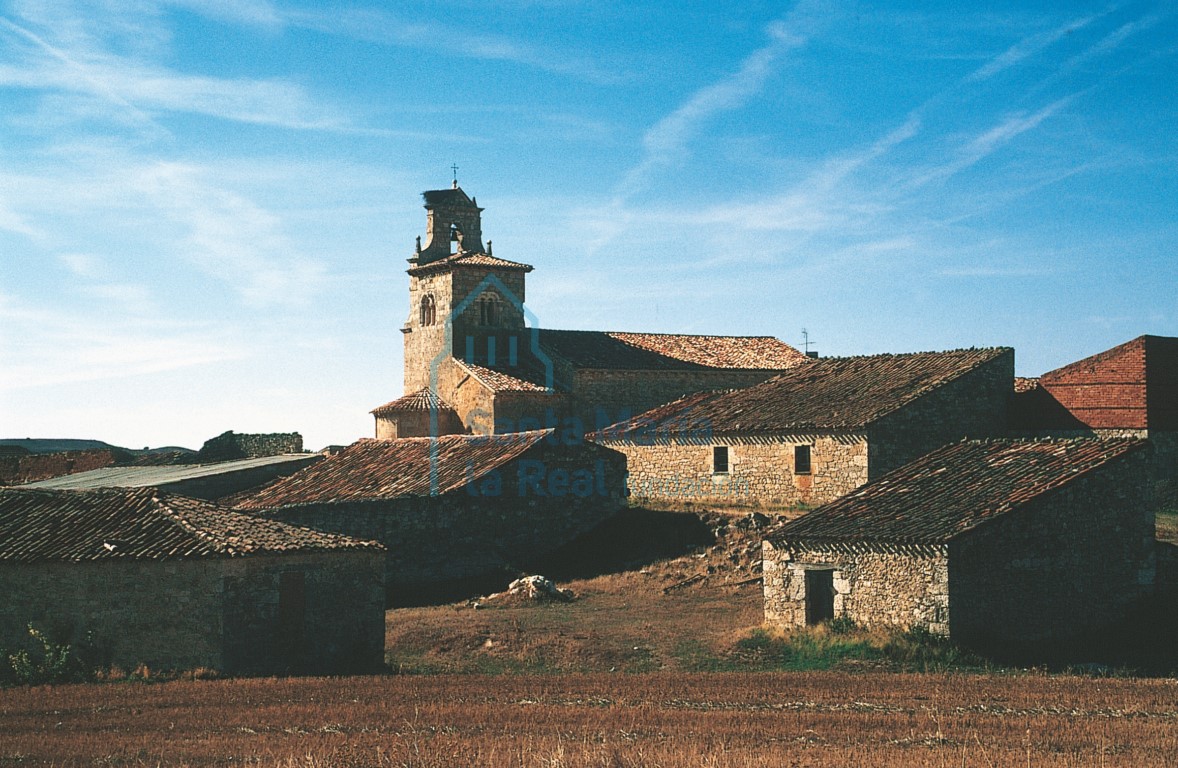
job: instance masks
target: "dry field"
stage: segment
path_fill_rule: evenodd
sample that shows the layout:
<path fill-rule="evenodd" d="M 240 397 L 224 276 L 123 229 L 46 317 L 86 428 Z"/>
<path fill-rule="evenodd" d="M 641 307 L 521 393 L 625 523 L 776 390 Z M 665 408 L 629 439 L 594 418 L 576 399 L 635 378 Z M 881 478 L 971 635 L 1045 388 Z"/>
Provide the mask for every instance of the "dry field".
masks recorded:
<path fill-rule="evenodd" d="M 0 765 L 261 766 L 737 766 L 1178 766 L 1178 683 L 1171 680 L 1095 679 L 1030 675 L 1009 677 L 824 673 L 584 675 L 580 676 L 395 676 L 366 678 L 206 681 L 0 690 Z"/>

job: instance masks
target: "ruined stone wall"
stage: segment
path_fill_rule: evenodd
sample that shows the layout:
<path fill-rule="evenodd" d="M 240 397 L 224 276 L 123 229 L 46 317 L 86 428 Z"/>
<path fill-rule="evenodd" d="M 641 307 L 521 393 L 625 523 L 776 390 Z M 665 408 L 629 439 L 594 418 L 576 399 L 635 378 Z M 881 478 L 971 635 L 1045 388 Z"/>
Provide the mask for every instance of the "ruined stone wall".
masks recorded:
<path fill-rule="evenodd" d="M 30 454 L 20 455 L 13 453 L 0 457 L 0 485 L 14 485 L 38 481 L 75 473 L 113 466 L 118 462 L 114 452 L 108 449 L 96 449 L 94 450 L 68 451 L 43 454 Z"/>
<path fill-rule="evenodd" d="M 861 486 L 867 481 L 868 447 L 862 435 L 799 434 L 760 439 L 713 435 L 712 440 L 674 443 L 664 440 L 648 445 L 608 441 L 604 443 L 627 455 L 628 487 L 632 499 L 641 503 L 691 503 L 780 506 L 817 505 L 831 501 Z M 796 445 L 811 445 L 811 473 L 797 475 L 794 465 Z M 718 474 L 713 472 L 713 451 L 715 446 L 728 446 L 729 472 Z"/>
<path fill-rule="evenodd" d="M 291 660 L 304 659 L 311 668 L 321 671 L 349 671 L 358 659 L 370 666 L 380 662 L 383 650 L 383 552 L 372 550 L 159 561 L 56 562 L 0 565 L 0 586 L 6 597 L 0 604 L 0 650 L 28 647 L 27 624 L 31 623 L 54 640 L 81 644 L 90 636 L 99 655 L 98 662 L 131 670 L 144 663 L 153 670 L 206 668 L 234 672 L 282 672 L 295 667 Z M 280 572 L 295 569 L 306 573 L 306 606 L 304 635 L 298 658 L 278 655 L 283 645 L 275 624 Z"/>
<path fill-rule="evenodd" d="M 265 516 L 308 527 L 382 542 L 388 548 L 386 573 L 390 591 L 412 590 L 415 585 L 500 572 L 553 550 L 624 508 L 624 456 L 592 444 L 576 446 L 551 446 L 541 443 L 511 462 L 462 489 L 441 496 L 408 497 L 376 501 L 290 507 L 262 512 Z"/>
<path fill-rule="evenodd" d="M 905 406 L 877 420 L 868 427 L 869 457 L 869 477 L 873 480 L 941 446 L 966 438 L 1002 437 L 1007 431 L 1007 410 L 1013 386 L 1014 370 L 1014 352 L 1009 350 L 1002 355 L 931 391 Z"/>
<path fill-rule="evenodd" d="M 921 627 L 935 634 L 948 635 L 950 627 L 949 567 L 947 547 L 905 546 L 888 547 L 866 544 L 849 547 L 812 547 L 796 543 L 764 541 L 763 546 L 763 579 L 765 622 L 771 626 L 786 629 L 806 625 L 806 570 L 810 568 L 833 569 L 834 616 L 848 618 L 863 626 Z"/>
<path fill-rule="evenodd" d="M 1149 452 L 1136 452 L 1120 458 L 1058 490 L 967 533 L 950 545 L 951 633 L 963 642 L 1021 642 L 1063 637 L 1116 621 L 1151 591 L 1155 576 L 1154 518 L 1150 507 Z"/>
<path fill-rule="evenodd" d="M 230 430 L 206 441 L 196 456 L 198 462 L 208 462 L 274 456 L 286 454 L 301 453 L 303 449 L 302 436 L 298 433 L 242 434 Z"/>

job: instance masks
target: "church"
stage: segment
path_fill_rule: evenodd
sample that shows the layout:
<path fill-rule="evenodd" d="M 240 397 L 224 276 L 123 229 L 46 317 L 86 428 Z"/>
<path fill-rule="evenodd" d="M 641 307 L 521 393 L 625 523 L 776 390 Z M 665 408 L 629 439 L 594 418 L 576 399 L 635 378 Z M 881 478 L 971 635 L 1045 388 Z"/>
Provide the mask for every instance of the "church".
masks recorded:
<path fill-rule="evenodd" d="M 455 181 L 450 189 L 423 192 L 426 221 L 425 244 L 419 236 L 408 267 L 410 316 L 401 330 L 404 336 L 404 396 L 373 410 L 377 439 L 452 434 L 495 434 L 554 428 L 562 438 L 578 441 L 585 435 L 691 393 L 752 386 L 810 359 L 798 350 L 771 336 L 718 336 L 544 329 L 526 307 L 525 282 L 532 265 L 495 257 L 490 239 L 484 246 L 480 206 Z"/>

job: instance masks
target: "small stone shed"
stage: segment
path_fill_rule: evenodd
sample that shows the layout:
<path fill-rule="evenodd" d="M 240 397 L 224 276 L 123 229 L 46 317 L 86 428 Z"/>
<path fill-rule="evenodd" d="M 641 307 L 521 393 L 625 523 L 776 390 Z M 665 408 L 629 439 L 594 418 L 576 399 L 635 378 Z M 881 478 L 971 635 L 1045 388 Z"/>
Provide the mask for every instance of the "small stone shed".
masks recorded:
<path fill-rule="evenodd" d="M 765 382 L 744 389 L 693 394 L 593 434 L 590 439 L 627 454 L 631 498 L 659 503 L 759 504 L 777 506 L 814 505 L 828 502 L 932 449 L 963 438 L 1001 436 L 1006 428 L 1006 411 L 1013 383 L 1013 351 L 1009 347 L 819 359 L 793 368 Z"/>
<path fill-rule="evenodd" d="M 390 597 L 401 603 L 440 584 L 504 571 L 555 549 L 624 508 L 624 455 L 584 441 L 564 441 L 553 429 L 498 435 L 454 435 L 359 441 L 320 463 L 276 483 L 239 502 L 237 509 L 303 526 L 382 542 L 388 549 L 387 575 Z"/>
<path fill-rule="evenodd" d="M 966 441 L 943 447 L 841 499 L 791 521 L 769 536 L 762 547 L 766 623 L 786 629 L 844 616 L 864 625 L 917 627 L 970 644 L 1035 642 L 1076 635 L 1090 628 L 1113 623 L 1152 592 L 1155 574 L 1154 523 L 1148 504 L 1149 451 L 1147 441 L 1128 438 L 1108 439 L 1081 439 Z"/>
<path fill-rule="evenodd" d="M 383 551 L 380 545 L 249 516 L 215 504 L 149 489 L 108 489 L 81 491 L 0 489 L 0 648 L 12 650 L 26 643 L 29 622 L 53 638 L 78 643 L 92 637 L 98 663 L 132 669 L 143 663 L 153 669 L 214 669 L 231 673 L 342 672 L 372 669 L 384 662 Z"/>

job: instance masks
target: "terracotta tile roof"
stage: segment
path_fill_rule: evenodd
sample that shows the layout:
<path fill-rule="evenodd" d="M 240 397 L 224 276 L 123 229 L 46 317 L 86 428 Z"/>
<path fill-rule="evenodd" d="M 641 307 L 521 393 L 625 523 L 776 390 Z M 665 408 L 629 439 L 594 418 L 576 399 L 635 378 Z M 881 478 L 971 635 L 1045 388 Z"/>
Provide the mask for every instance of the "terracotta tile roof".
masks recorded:
<path fill-rule="evenodd" d="M 784 542 L 876 542 L 918 544 L 940 544 L 1063 486 L 1127 454 L 1147 447 L 1144 440 L 1079 438 L 1066 440 L 994 440 L 966 441 L 945 446 L 779 528 L 770 538 Z"/>
<path fill-rule="evenodd" d="M 837 429 L 860 428 L 984 364 L 1013 353 L 1008 347 L 821 359 L 793 368 L 752 387 L 685 399 L 656 410 L 653 419 L 644 414 L 635 419 L 603 430 L 602 439 L 627 439 L 627 428 L 641 427 L 662 434 L 768 434 L 813 429 Z"/>
<path fill-rule="evenodd" d="M 380 416 L 407 411 L 422 411 L 445 410 L 453 412 L 454 408 L 427 387 L 375 408 L 370 413 L 376 416 Z"/>
<path fill-rule="evenodd" d="M 200 557 L 230 557 L 261 553 L 290 552 L 307 550 L 381 548 L 379 544 L 293 526 L 240 513 L 222 506 L 148 488 L 65 491 L 21 489 L 0 489 L 0 562 L 119 560 L 164 560 Z"/>
<path fill-rule="evenodd" d="M 430 495 L 434 483 L 438 495 L 459 489 L 524 453 L 552 432 L 548 430 L 487 436 L 451 435 L 436 437 L 413 437 L 390 440 L 363 439 L 316 465 L 264 488 L 238 505 L 237 509 L 256 510 L 302 505 L 379 500 Z M 431 478 L 431 464 L 436 467 L 436 475 Z"/>
<path fill-rule="evenodd" d="M 531 392 L 547 392 L 546 381 L 547 377 L 541 364 L 537 360 L 516 366 L 502 366 L 490 367 L 458 359 L 458 364 L 465 369 L 475 378 L 490 389 L 496 392 L 522 391 Z"/>
<path fill-rule="evenodd" d="M 470 251 L 451 255 L 423 264 L 412 266 L 406 271 L 412 275 L 420 275 L 460 267 L 487 267 L 505 270 L 528 272 L 534 270 L 531 265 L 501 259 L 485 253 Z"/>
<path fill-rule="evenodd" d="M 773 337 L 745 337 L 560 330 L 540 329 L 540 346 L 567 361 L 575 368 L 637 370 L 702 370 L 707 369 L 784 370 L 809 361 L 801 352 Z"/>
<path fill-rule="evenodd" d="M 1042 388 L 1041 387 L 1040 380 L 1036 377 L 1015 377 L 1014 382 L 1014 393 L 1021 394 Z"/>

